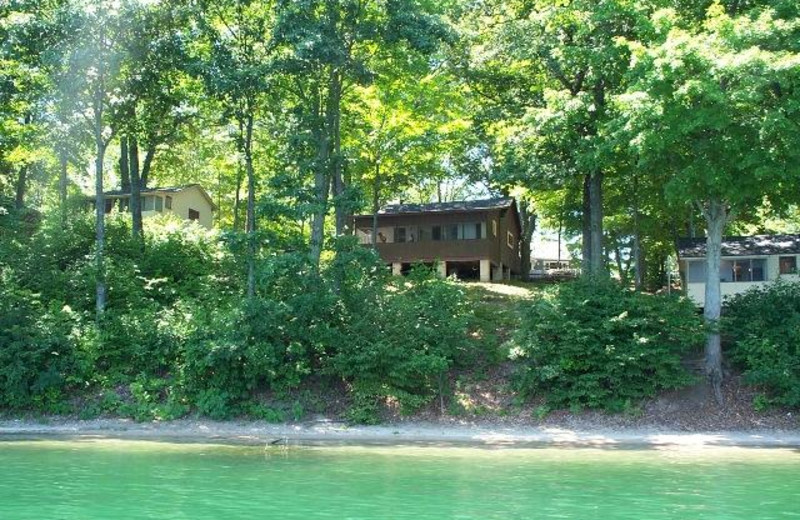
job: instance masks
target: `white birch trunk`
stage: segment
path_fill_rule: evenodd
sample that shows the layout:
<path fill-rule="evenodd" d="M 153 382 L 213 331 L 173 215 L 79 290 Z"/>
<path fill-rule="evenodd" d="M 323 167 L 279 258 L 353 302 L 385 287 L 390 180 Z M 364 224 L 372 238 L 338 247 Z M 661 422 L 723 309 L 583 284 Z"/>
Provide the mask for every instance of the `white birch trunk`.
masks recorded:
<path fill-rule="evenodd" d="M 719 322 L 721 311 L 720 271 L 721 259 L 721 247 L 724 231 L 728 218 L 725 204 L 718 200 L 711 200 L 704 209 L 704 214 L 707 226 L 706 255 L 706 273 L 704 315 L 707 329 L 707 335 L 705 349 L 705 370 L 714 391 L 718 404 L 723 405 L 721 386 L 723 379 L 721 341 Z"/>

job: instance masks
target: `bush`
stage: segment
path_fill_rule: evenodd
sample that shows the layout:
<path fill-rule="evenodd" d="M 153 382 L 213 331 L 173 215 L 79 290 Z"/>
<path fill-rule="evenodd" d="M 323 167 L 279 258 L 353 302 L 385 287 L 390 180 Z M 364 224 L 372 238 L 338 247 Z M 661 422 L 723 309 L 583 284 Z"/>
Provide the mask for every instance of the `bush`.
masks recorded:
<path fill-rule="evenodd" d="M 285 395 L 313 374 L 317 384 L 345 382 L 352 391 L 354 420 L 369 421 L 379 418 L 380 406 L 389 399 L 406 412 L 422 406 L 441 390 L 447 370 L 468 353 L 467 320 L 470 315 L 462 289 L 455 283 L 437 279 L 429 269 L 417 269 L 407 279 L 393 279 L 374 251 L 356 244 L 352 238 L 336 239 L 335 250 L 318 270 L 311 266 L 304 251 L 279 253 L 262 249 L 256 262 L 256 296 L 243 299 L 245 268 L 231 251 L 237 245 L 222 240 L 216 232 L 166 218 L 147 220 L 144 247 L 131 237 L 129 216 L 112 214 L 107 218 L 106 275 L 108 298 L 105 313 L 95 322 L 94 226 L 90 215 L 74 215 L 63 228 L 58 220 L 46 221 L 30 234 L 18 232 L 22 225 L 16 220 L 0 221 L 0 407 L 19 409 L 41 408 L 68 412 L 64 402 L 81 403 L 85 418 L 112 412 L 140 420 L 172 418 L 194 411 L 216 419 L 251 413 L 274 421 L 280 416 L 300 418 L 305 412 L 299 402 L 290 409 L 259 408 L 257 397 L 269 392 Z"/>
<path fill-rule="evenodd" d="M 60 307 L 55 303 L 46 308 L 34 294 L 17 288 L 6 279 L 0 289 L 0 408 L 17 409 L 32 408 L 52 412 L 60 410 L 68 387 L 83 376 L 72 331 L 77 324 L 77 317 L 67 308 Z"/>
<path fill-rule="evenodd" d="M 681 365 L 681 355 L 691 348 L 701 344 L 703 335 L 702 322 L 693 305 L 683 298 L 635 293 L 609 281 L 579 280 L 554 287 L 537 295 L 524 314 L 522 325 L 516 336 L 517 347 L 512 354 L 520 365 L 516 382 L 520 391 L 525 395 L 542 392 L 551 406 L 602 408 L 617 411 L 633 406 L 635 401 L 654 394 L 661 389 L 679 387 L 691 380 Z"/>
<path fill-rule="evenodd" d="M 344 325 L 345 338 L 330 361 L 333 372 L 351 382 L 357 403 L 373 403 L 372 397 L 389 398 L 397 402 L 405 413 L 413 411 L 430 400 L 441 388 L 445 373 L 468 348 L 466 332 L 469 313 L 463 291 L 456 283 L 439 279 L 429 269 L 417 268 L 405 279 L 393 279 L 376 291 L 365 291 L 369 298 L 361 298 L 357 307 L 348 309 Z"/>
<path fill-rule="evenodd" d="M 727 300 L 722 324 L 726 342 L 730 344 L 732 358 L 743 370 L 745 382 L 760 386 L 763 392 L 758 398 L 759 403 L 796 407 L 800 406 L 800 284 L 779 281 L 766 287 L 739 294 Z"/>

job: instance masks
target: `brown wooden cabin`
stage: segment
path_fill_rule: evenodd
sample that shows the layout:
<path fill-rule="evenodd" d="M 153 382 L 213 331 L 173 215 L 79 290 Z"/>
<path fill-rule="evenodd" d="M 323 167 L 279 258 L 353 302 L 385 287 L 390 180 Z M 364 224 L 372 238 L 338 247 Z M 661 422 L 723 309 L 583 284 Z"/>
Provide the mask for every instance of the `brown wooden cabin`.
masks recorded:
<path fill-rule="evenodd" d="M 425 204 L 400 204 L 384 206 L 376 215 L 359 215 L 354 217 L 355 232 L 361 244 L 372 246 L 374 235 L 378 253 L 392 268 L 395 274 L 402 274 L 414 263 L 436 264 L 441 275 L 485 281 L 500 281 L 521 273 L 520 244 L 521 225 L 514 198 L 495 198 L 491 199 Z M 376 230 L 373 234 L 373 225 L 377 222 Z"/>

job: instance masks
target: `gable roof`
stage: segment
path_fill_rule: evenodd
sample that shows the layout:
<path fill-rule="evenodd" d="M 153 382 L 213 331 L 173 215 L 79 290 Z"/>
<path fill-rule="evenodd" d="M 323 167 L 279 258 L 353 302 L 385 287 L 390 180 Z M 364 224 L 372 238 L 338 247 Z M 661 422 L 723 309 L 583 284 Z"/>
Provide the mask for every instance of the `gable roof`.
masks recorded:
<path fill-rule="evenodd" d="M 178 193 L 194 187 L 198 188 L 201 194 L 206 200 L 212 208 L 212 210 L 218 210 L 217 206 L 205 190 L 200 184 L 194 183 L 180 186 L 162 187 L 149 188 L 141 190 L 141 194 L 164 193 Z M 104 192 L 104 196 L 111 197 L 126 197 L 131 195 L 130 189 L 126 191 L 120 190 L 113 190 L 111 191 Z"/>
<path fill-rule="evenodd" d="M 781 235 L 763 235 L 724 237 L 722 244 L 722 256 L 762 256 L 782 254 L 800 254 L 800 235 L 794 234 L 785 234 Z M 678 240 L 678 249 L 681 258 L 704 258 L 706 254 L 706 238 L 684 238 Z"/>
<path fill-rule="evenodd" d="M 402 215 L 407 214 L 430 213 L 464 212 L 481 211 L 486 211 L 498 209 L 505 209 L 514 205 L 514 198 L 492 198 L 488 199 L 465 201 L 457 201 L 440 203 L 418 204 L 395 204 L 385 206 L 378 211 L 378 215 Z"/>

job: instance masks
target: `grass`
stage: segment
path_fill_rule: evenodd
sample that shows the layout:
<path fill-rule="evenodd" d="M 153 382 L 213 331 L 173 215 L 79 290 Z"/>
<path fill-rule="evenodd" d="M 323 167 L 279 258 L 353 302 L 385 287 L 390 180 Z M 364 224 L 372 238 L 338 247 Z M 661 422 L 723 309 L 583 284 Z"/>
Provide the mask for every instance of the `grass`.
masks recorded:
<path fill-rule="evenodd" d="M 508 342 L 520 323 L 521 317 L 520 311 L 522 302 L 531 298 L 537 289 L 531 285 L 519 282 L 489 283 L 474 282 L 464 284 L 474 315 L 470 332 L 470 336 L 472 340 L 479 343 L 482 351 L 486 354 L 488 362 L 498 362 L 507 358 L 508 350 Z"/>
<path fill-rule="evenodd" d="M 468 330 L 469 338 L 474 347 L 469 350 L 474 354 L 449 375 L 447 414 L 453 417 L 468 417 L 477 418 L 514 413 L 519 406 L 512 406 L 516 394 L 510 387 L 509 380 L 513 369 L 509 356 L 514 334 L 521 322 L 523 302 L 532 298 L 540 288 L 532 285 L 518 282 L 495 283 L 461 282 L 473 312 Z"/>

